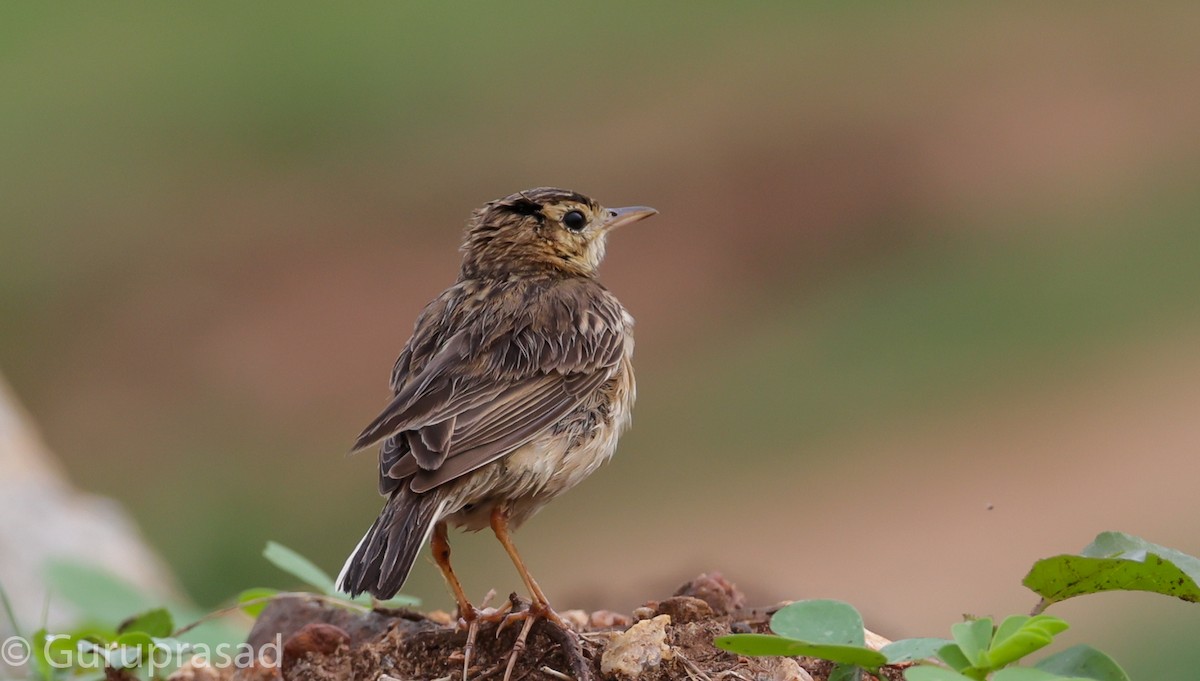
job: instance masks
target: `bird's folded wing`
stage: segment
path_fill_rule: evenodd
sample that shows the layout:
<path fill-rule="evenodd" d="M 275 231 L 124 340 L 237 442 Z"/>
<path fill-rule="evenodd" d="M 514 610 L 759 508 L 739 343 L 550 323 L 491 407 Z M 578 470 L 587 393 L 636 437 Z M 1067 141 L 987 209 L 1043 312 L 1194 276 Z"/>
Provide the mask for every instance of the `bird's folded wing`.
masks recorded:
<path fill-rule="evenodd" d="M 402 460 L 412 460 L 407 456 L 409 452 L 406 438 L 401 435 L 387 438 L 382 443 L 379 454 L 379 494 L 387 496 L 399 486 L 399 480 L 393 477 L 388 473 Z M 415 461 L 413 463 L 415 469 Z"/>
<path fill-rule="evenodd" d="M 520 447 L 552 427 L 577 406 L 582 395 L 579 390 L 587 391 L 599 386 L 608 378 L 607 371 L 570 377 L 554 376 L 538 380 L 537 385 L 520 387 L 500 397 L 486 411 L 456 430 L 449 457 L 435 469 L 421 469 L 409 463 L 411 457 L 400 460 L 395 472 L 402 478 L 416 473 L 410 487 L 417 492 L 424 492 L 472 471 Z"/>
<path fill-rule="evenodd" d="M 453 335 L 419 372 L 409 376 L 390 404 L 359 436 L 355 449 L 386 438 L 380 460 L 380 489 L 394 489 L 398 482 L 411 477 L 414 491 L 427 491 L 513 451 L 551 427 L 578 406 L 589 393 L 614 375 L 626 342 L 617 317 L 593 314 L 585 325 L 576 324 L 568 317 L 546 329 L 527 324 L 513 328 L 484 347 L 464 332 Z"/>
<path fill-rule="evenodd" d="M 424 368 L 400 387 L 391 401 L 376 418 L 361 432 L 353 446 L 353 450 L 359 450 L 396 433 L 423 428 L 449 418 L 478 401 L 486 401 L 503 391 L 503 385 L 480 380 L 466 380 L 474 362 L 470 362 L 469 338 L 466 331 L 453 335 Z"/>

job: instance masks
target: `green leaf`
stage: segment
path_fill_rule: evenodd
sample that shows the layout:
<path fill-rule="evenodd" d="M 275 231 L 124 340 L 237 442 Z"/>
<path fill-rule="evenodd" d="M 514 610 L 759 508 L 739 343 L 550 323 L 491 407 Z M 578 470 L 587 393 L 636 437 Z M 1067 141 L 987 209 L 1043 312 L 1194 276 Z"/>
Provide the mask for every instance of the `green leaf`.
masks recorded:
<path fill-rule="evenodd" d="M 713 644 L 719 648 L 739 655 L 750 656 L 809 656 L 828 660 L 838 663 L 852 664 L 871 669 L 875 669 L 887 663 L 887 659 L 882 654 L 864 647 L 814 643 L 765 634 L 735 634 L 716 638 Z"/>
<path fill-rule="evenodd" d="M 738 634 L 718 638 L 714 642 L 718 647 L 740 655 L 755 656 L 793 656 L 802 655 L 821 658 L 838 663 L 876 669 L 887 662 L 885 655 L 864 647 L 864 631 L 861 617 L 853 607 L 840 601 L 824 600 L 809 600 L 793 603 L 777 611 L 771 620 L 771 629 L 781 636 L 757 634 Z"/>
<path fill-rule="evenodd" d="M 1022 583 L 1051 604 L 1076 596 L 1112 590 L 1147 591 L 1175 597 L 1190 602 L 1200 602 L 1200 559 L 1123 533 L 1107 532 L 1101 534 L 1078 555 L 1061 555 L 1037 561 Z"/>
<path fill-rule="evenodd" d="M 55 677 L 55 669 L 51 664 L 46 654 L 47 650 L 46 641 L 48 634 L 44 628 L 35 631 L 31 638 L 31 653 L 34 669 L 38 678 L 44 680 L 49 680 Z"/>
<path fill-rule="evenodd" d="M 1041 614 L 1029 618 L 1022 628 L 1034 630 L 1041 632 L 1052 637 L 1069 629 L 1070 625 L 1065 621 L 1053 616 Z"/>
<path fill-rule="evenodd" d="M 70 632 L 70 635 L 77 640 L 87 640 L 102 646 L 106 646 L 113 639 L 117 636 L 116 632 L 110 628 L 85 625 Z"/>
<path fill-rule="evenodd" d="M 121 622 L 133 612 L 142 612 L 162 605 L 118 577 L 99 569 L 73 561 L 53 560 L 46 563 L 45 578 L 55 598 L 62 597 L 79 609 L 84 621 L 110 623 Z M 228 644 L 246 640 L 246 627 L 238 623 L 214 621 L 203 624 L 186 635 L 189 640 L 213 646 L 223 643 Z M 176 622 L 195 621 L 207 613 L 202 610 L 181 602 L 168 602 L 168 608 Z"/>
<path fill-rule="evenodd" d="M 997 627 L 993 636 L 991 646 L 997 645 L 1017 633 L 1032 617 L 1028 615 L 1013 615 L 1008 617 Z"/>
<path fill-rule="evenodd" d="M 805 644 L 799 641 L 769 634 L 753 634 L 735 634 L 718 637 L 714 639 L 714 645 L 719 648 L 738 655 L 754 657 L 763 656 L 793 656 L 802 655 Z"/>
<path fill-rule="evenodd" d="M 74 561 L 56 559 L 47 562 L 44 576 L 53 594 L 68 601 L 78 608 L 85 619 L 108 623 L 123 621 L 130 613 L 148 610 L 157 606 L 147 596 L 127 582 L 107 571 Z"/>
<path fill-rule="evenodd" d="M 879 652 L 886 656 L 889 664 L 896 664 L 930 658 L 934 657 L 941 648 L 953 642 L 946 639 L 934 638 L 911 638 L 893 642 L 883 647 Z"/>
<path fill-rule="evenodd" d="M 240 593 L 237 599 L 238 604 L 244 612 L 252 617 L 257 617 L 270 602 L 270 599 L 279 594 L 279 590 L 267 588 L 252 588 L 244 591 Z"/>
<path fill-rule="evenodd" d="M 277 567 L 324 594 L 338 595 L 333 580 L 328 574 L 305 557 L 291 549 L 276 542 L 269 541 L 264 551 L 263 556 Z"/>
<path fill-rule="evenodd" d="M 72 635 L 58 634 L 46 634 L 42 640 L 40 648 L 50 666 L 59 669 L 75 665 L 79 661 L 78 646 L 82 642 Z M 90 642 L 82 641 L 90 645 L 95 645 Z"/>
<path fill-rule="evenodd" d="M 1074 676 L 1099 681 L 1129 681 L 1128 675 L 1113 659 L 1104 653 L 1086 644 L 1080 644 L 1067 649 L 1045 658 L 1035 665 L 1036 668 L 1061 675 Z"/>
<path fill-rule="evenodd" d="M 111 664 L 110 651 L 107 647 L 88 640 L 79 640 L 75 642 L 74 657 L 74 668 L 79 669 L 101 669 Z"/>
<path fill-rule="evenodd" d="M 980 668 L 995 670 L 1003 668 L 1035 651 L 1050 645 L 1053 641 L 1052 637 L 1033 630 L 1023 630 L 1010 637 L 993 651 L 988 651 Z"/>
<path fill-rule="evenodd" d="M 160 638 L 157 637 L 153 639 L 154 649 L 163 651 L 163 655 L 170 659 L 183 660 L 185 655 L 193 651 L 196 647 L 192 644 L 173 637 Z"/>
<path fill-rule="evenodd" d="M 1031 616 L 1016 616 L 1008 618 L 997 632 L 990 648 L 985 654 L 982 665 L 976 664 L 978 668 L 999 669 L 1034 652 L 1050 644 L 1054 636 L 1066 630 L 1069 625 L 1063 620 L 1047 615 Z"/>
<path fill-rule="evenodd" d="M 852 664 L 838 664 L 833 667 L 828 676 L 828 681 L 862 681 L 864 672 L 863 668 Z"/>
<path fill-rule="evenodd" d="M 145 632 L 137 631 L 125 633 L 120 635 L 112 642 L 111 647 L 142 647 L 147 648 L 154 645 L 154 638 Z"/>
<path fill-rule="evenodd" d="M 982 618 L 954 624 L 951 628 L 953 639 L 962 653 L 973 667 L 981 668 L 986 665 L 986 652 L 991 642 L 993 631 L 991 618 Z"/>
<path fill-rule="evenodd" d="M 113 643 L 108 652 L 109 665 L 115 668 L 133 668 L 141 666 L 148 661 L 151 650 L 154 644 L 151 636 L 142 631 L 134 631 L 120 635 Z"/>
<path fill-rule="evenodd" d="M 146 660 L 146 650 L 136 647 L 121 647 L 107 651 L 107 665 L 115 669 L 133 669 L 142 666 Z"/>
<path fill-rule="evenodd" d="M 1089 681 L 1086 679 L 1082 679 L 1075 677 L 1067 677 L 1044 671 L 1039 669 L 1026 667 L 1013 667 L 996 672 L 991 678 L 991 681 Z"/>
<path fill-rule="evenodd" d="M 972 668 L 972 663 L 963 653 L 960 647 L 954 643 L 949 643 L 937 651 L 937 656 L 944 662 L 952 668 L 958 671 L 963 671 Z"/>
<path fill-rule="evenodd" d="M 974 681 L 974 680 L 957 672 L 940 667 L 929 665 L 919 665 L 908 668 L 904 672 L 904 678 L 908 681 Z"/>
<path fill-rule="evenodd" d="M 141 632 L 153 637 L 160 637 L 169 636 L 174 630 L 173 618 L 166 608 L 156 608 L 130 618 L 118 626 L 117 633 L 122 634 L 128 632 Z"/>
<path fill-rule="evenodd" d="M 862 647 L 865 642 L 862 617 L 854 607 L 841 601 L 817 599 L 794 602 L 778 610 L 770 620 L 770 629 L 781 636 L 811 643 L 830 644 Z"/>
<path fill-rule="evenodd" d="M 1171 561 L 1200 582 L 1200 559 L 1171 548 L 1156 544 L 1136 536 L 1119 532 L 1103 532 L 1081 551 L 1080 555 L 1099 558 L 1124 557 L 1136 560 L 1146 553 L 1153 553 Z"/>
<path fill-rule="evenodd" d="M 37 671 L 38 679 L 47 680 L 52 679 L 59 674 L 59 670 L 66 664 L 64 655 L 74 655 L 73 649 L 69 646 L 64 649 L 64 644 L 58 644 L 60 634 L 50 634 L 44 629 L 37 629 L 30 641 L 30 652 L 34 661 L 34 667 Z M 49 643 L 53 636 L 53 643 Z"/>

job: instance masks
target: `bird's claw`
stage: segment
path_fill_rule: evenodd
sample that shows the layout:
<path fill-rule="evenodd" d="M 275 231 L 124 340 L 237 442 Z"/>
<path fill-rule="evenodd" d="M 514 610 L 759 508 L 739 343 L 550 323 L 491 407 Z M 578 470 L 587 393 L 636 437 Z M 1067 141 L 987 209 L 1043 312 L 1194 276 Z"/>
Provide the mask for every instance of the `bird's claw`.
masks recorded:
<path fill-rule="evenodd" d="M 587 681 L 590 677 L 587 668 L 587 663 L 582 654 L 578 634 L 546 603 L 536 601 L 530 602 L 522 600 L 514 593 L 510 597 L 507 611 L 499 622 L 497 628 L 497 636 L 511 623 L 519 621 L 523 623 L 509 656 L 503 681 L 510 681 L 516 662 L 527 647 L 527 639 L 534 625 L 540 620 L 545 620 L 549 627 L 546 633 L 550 634 L 550 638 L 558 642 L 569 659 L 578 680 Z"/>
<path fill-rule="evenodd" d="M 462 652 L 463 662 L 463 681 L 467 681 L 471 661 L 477 637 L 480 620 L 488 622 L 496 621 L 496 617 L 503 617 L 512 606 L 508 603 L 498 609 L 487 606 L 495 596 L 495 590 L 489 590 L 481 602 L 478 608 L 468 603 L 460 609 L 460 615 L 457 621 L 457 630 L 461 631 L 465 628 L 467 632 L 467 639 Z"/>
<path fill-rule="evenodd" d="M 458 630 L 467 629 L 467 640 L 463 649 L 463 680 L 467 679 L 481 623 L 495 624 L 497 637 L 511 624 L 520 622 L 521 626 L 506 663 L 503 681 L 511 681 L 517 661 L 526 649 L 530 633 L 539 620 L 546 620 L 543 632 L 562 647 L 578 680 L 585 681 L 590 678 L 586 660 L 582 654 L 578 634 L 546 603 L 525 601 L 514 593 L 501 607 L 493 608 L 485 605 L 494 594 L 490 593 L 478 609 L 473 606 L 458 618 Z"/>

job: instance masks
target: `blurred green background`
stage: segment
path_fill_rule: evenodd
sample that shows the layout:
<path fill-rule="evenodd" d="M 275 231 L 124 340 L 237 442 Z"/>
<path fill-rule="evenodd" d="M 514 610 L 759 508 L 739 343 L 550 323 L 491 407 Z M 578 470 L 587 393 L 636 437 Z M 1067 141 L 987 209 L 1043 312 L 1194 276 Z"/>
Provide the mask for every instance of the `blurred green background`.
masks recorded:
<path fill-rule="evenodd" d="M 721 570 L 760 603 L 807 596 L 850 599 L 885 636 L 940 635 L 963 613 L 1007 615 L 1033 606 L 1019 579 L 1036 558 L 1079 549 L 1101 530 L 1118 529 L 1199 554 L 1200 417 L 1200 6 L 1180 5 L 821 5 L 780 2 L 635 4 L 5 4 L 0 18 L 0 366 L 80 486 L 123 500 L 196 600 L 210 606 L 245 587 L 286 582 L 259 554 L 268 538 L 288 544 L 335 572 L 377 512 L 373 453 L 346 459 L 346 446 L 386 399 L 389 370 L 421 306 L 455 278 L 461 228 L 474 206 L 519 189 L 546 184 L 575 188 L 609 205 L 653 204 L 662 214 L 612 238 L 602 277 L 638 319 L 639 405 L 614 463 L 524 527 L 517 542 L 558 607 L 627 609 L 705 570 Z M 1159 597 L 1112 595 L 1058 608 L 1075 626 L 1071 637 L 1106 647 L 1139 679 L 1166 678 L 1200 664 L 1199 635 L 1200 610 Z M 517 588 L 518 579 L 490 536 L 456 536 L 456 558 L 471 593 Z M 437 571 L 422 561 L 406 591 L 449 608 Z"/>

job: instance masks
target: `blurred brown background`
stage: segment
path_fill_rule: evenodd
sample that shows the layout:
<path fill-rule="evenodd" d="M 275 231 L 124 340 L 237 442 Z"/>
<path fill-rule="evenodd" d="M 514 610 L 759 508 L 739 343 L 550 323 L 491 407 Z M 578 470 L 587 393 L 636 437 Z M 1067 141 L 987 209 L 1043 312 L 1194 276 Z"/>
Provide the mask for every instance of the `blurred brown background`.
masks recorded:
<path fill-rule="evenodd" d="M 612 238 L 602 277 L 638 319 L 639 406 L 615 462 L 525 527 L 517 539 L 557 606 L 626 609 L 705 570 L 721 570 L 759 602 L 828 596 L 852 601 L 885 636 L 942 635 L 960 615 L 1026 612 L 1035 600 L 1019 583 L 1034 559 L 1081 548 L 1099 531 L 1118 528 L 1197 555 L 1200 457 L 1200 10 L 1195 6 L 805 6 L 780 2 L 755 4 L 451 5 L 5 5 L 0 21 L 0 366 L 80 486 L 122 499 L 199 603 L 212 606 L 246 586 L 287 584 L 259 555 L 268 538 L 288 544 L 335 572 L 378 510 L 372 453 L 346 460 L 346 446 L 387 397 L 387 375 L 420 307 L 454 279 L 462 224 L 477 204 L 543 183 L 574 188 L 611 205 L 653 204 L 662 215 Z M 1104 647 L 1144 680 L 1196 667 L 1200 610 L 1156 596 L 1109 595 L 1057 608 L 1075 626 L 1070 638 Z M 510 565 L 488 536 L 458 537 L 463 579 L 474 594 L 517 587 Z M 436 569 L 420 564 L 407 591 L 448 608 Z"/>

